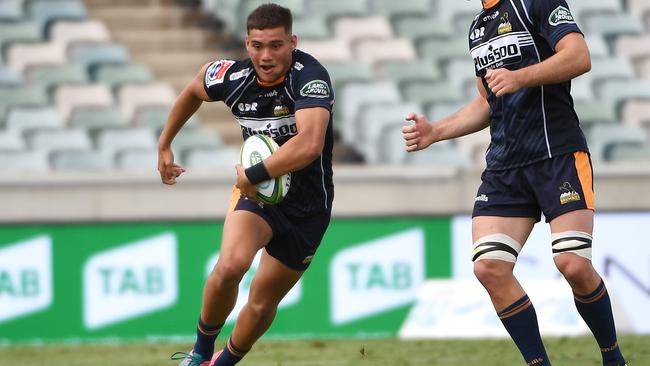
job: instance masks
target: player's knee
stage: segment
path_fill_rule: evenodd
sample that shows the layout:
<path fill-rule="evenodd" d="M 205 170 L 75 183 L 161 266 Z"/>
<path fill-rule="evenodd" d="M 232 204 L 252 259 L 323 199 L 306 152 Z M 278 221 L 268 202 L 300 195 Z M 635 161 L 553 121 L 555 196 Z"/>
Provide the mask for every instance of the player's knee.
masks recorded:
<path fill-rule="evenodd" d="M 506 262 L 497 260 L 482 260 L 474 263 L 474 273 L 476 277 L 481 283 L 485 287 L 489 289 L 503 283 L 505 278 L 512 276 L 512 265 L 510 265 Z"/>
<path fill-rule="evenodd" d="M 594 271 L 591 262 L 585 258 L 568 253 L 560 254 L 554 258 L 556 266 L 568 282 L 573 283 L 583 283 L 590 280 Z"/>
<path fill-rule="evenodd" d="M 215 281 L 222 284 L 238 284 L 241 280 L 248 269 L 250 265 L 233 260 L 231 261 L 227 261 L 219 262 L 213 271 L 210 276 L 210 281 Z"/>
<path fill-rule="evenodd" d="M 253 313 L 258 317 L 261 318 L 273 317 L 276 313 L 278 304 L 273 302 L 266 299 L 267 300 L 251 300 L 248 305 Z"/>

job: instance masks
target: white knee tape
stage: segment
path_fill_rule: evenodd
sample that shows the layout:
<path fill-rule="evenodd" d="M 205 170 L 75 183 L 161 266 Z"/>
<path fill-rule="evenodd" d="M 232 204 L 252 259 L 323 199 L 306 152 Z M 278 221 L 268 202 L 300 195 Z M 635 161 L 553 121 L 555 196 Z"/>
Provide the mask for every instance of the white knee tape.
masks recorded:
<path fill-rule="evenodd" d="M 477 240 L 473 245 L 472 261 L 477 261 L 487 259 L 499 260 L 508 262 L 515 263 L 518 255 L 522 248 L 522 245 L 512 238 L 504 234 L 491 234 L 483 237 Z"/>
<path fill-rule="evenodd" d="M 592 236 L 588 233 L 577 231 L 565 231 L 567 232 L 555 233 L 552 234 L 552 246 L 553 256 L 555 257 L 563 253 L 572 253 L 590 260 L 592 259 Z"/>

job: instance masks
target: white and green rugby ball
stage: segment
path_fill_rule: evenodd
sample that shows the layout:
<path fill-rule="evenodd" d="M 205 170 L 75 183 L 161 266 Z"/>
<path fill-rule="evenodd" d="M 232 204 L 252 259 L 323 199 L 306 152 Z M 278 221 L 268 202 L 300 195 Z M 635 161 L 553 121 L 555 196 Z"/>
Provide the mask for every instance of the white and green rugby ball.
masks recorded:
<path fill-rule="evenodd" d="M 256 134 L 247 138 L 241 148 L 240 157 L 240 163 L 245 169 L 258 163 L 266 159 L 279 149 L 278 144 L 271 138 L 265 135 Z M 273 178 L 258 184 L 258 192 L 257 197 L 259 201 L 268 204 L 276 204 L 283 200 L 290 188 L 291 174 L 289 173 L 282 176 Z"/>

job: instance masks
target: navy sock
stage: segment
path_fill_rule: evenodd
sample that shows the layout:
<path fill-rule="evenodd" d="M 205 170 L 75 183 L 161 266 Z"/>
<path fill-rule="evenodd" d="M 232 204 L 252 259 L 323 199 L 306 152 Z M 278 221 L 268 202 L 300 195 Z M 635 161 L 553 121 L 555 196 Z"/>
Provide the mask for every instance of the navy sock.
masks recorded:
<path fill-rule="evenodd" d="M 214 343 L 223 325 L 224 324 L 212 325 L 206 324 L 200 317 L 197 326 L 197 338 L 192 352 L 202 355 L 206 359 L 210 359 L 214 352 Z"/>
<path fill-rule="evenodd" d="M 604 283 L 601 278 L 601 282 L 594 292 L 586 295 L 580 295 L 574 292 L 574 297 L 577 310 L 593 334 L 600 348 L 604 365 L 609 366 L 625 365 L 625 361 L 618 346 L 614 321 L 612 312 L 610 299 Z"/>
<path fill-rule="evenodd" d="M 506 308 L 497 313 L 506 329 L 519 349 L 528 366 L 550 366 L 551 364 L 544 347 L 539 330 L 537 318 L 535 310 L 528 296 L 525 295 Z"/>
<path fill-rule="evenodd" d="M 231 337 L 227 343 L 222 352 L 219 356 L 215 362 L 213 366 L 232 366 L 238 363 L 246 354 L 250 350 L 244 350 L 238 347 L 233 343 Z"/>

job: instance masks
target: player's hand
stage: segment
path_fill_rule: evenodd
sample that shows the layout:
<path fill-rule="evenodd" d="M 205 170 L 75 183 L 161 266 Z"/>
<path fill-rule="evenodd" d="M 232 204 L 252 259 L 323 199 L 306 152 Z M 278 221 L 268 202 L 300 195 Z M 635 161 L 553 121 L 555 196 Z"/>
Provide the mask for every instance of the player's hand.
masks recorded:
<path fill-rule="evenodd" d="M 410 152 L 421 150 L 429 146 L 434 142 L 433 135 L 433 125 L 427 120 L 425 116 L 419 114 L 411 113 L 404 118 L 408 121 L 412 121 L 415 123 L 403 126 L 402 128 L 402 132 L 405 142 L 407 151 Z"/>
<path fill-rule="evenodd" d="M 250 182 L 245 174 L 245 170 L 241 164 L 237 164 L 236 167 L 237 175 L 236 186 L 240 191 L 243 196 L 249 199 L 257 202 L 258 187 Z"/>
<path fill-rule="evenodd" d="M 158 169 L 161 176 L 161 179 L 164 184 L 172 185 L 176 183 L 176 179 L 186 170 L 181 166 L 174 163 L 174 158 L 172 150 L 169 148 L 160 148 L 158 152 Z"/>
<path fill-rule="evenodd" d="M 489 89 L 498 97 L 508 94 L 514 93 L 521 89 L 523 86 L 519 78 L 519 73 L 515 71 L 511 71 L 504 68 L 500 68 L 498 69 L 488 69 L 485 78 L 488 84 Z"/>

